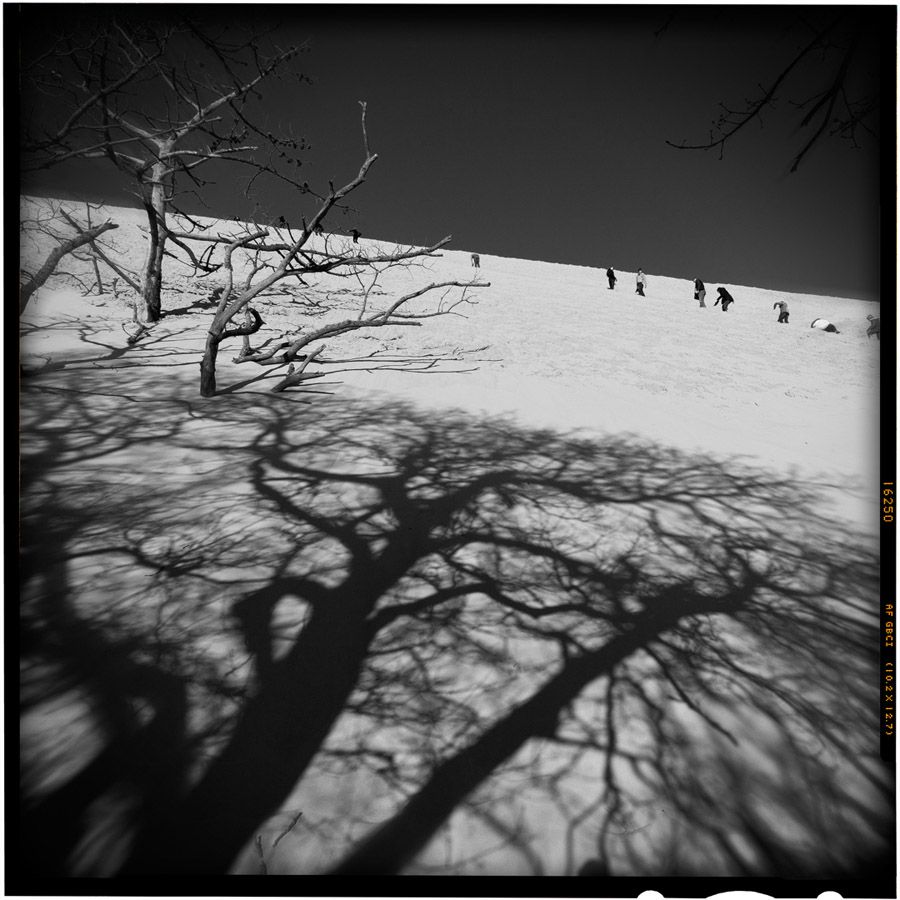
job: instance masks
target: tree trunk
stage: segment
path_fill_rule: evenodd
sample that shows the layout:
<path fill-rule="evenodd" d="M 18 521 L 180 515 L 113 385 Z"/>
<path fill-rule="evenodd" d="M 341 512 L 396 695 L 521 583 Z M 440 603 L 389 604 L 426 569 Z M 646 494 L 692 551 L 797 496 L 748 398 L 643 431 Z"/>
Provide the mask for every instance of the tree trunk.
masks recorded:
<path fill-rule="evenodd" d="M 104 289 L 100 269 L 96 253 L 91 253 L 90 258 L 94 272 L 97 291 L 97 295 L 103 295 Z M 85 203 L 86 209 L 87 223 L 89 228 L 92 228 L 90 203 Z"/>
<path fill-rule="evenodd" d="M 104 287 L 98 262 L 96 256 L 92 255 L 91 259 L 94 271 L 97 290 L 98 295 L 102 295 L 104 292 Z"/>
<path fill-rule="evenodd" d="M 205 350 L 201 361 L 200 392 L 201 396 L 205 398 L 214 397 L 217 391 L 216 376 L 216 363 L 221 337 L 211 329 L 207 336 Z"/>
<path fill-rule="evenodd" d="M 145 320 L 152 323 L 158 321 L 162 317 L 161 302 L 162 270 L 166 240 L 165 222 L 166 218 L 165 186 L 166 170 L 163 162 L 158 162 L 151 168 L 151 181 L 144 193 L 144 205 L 148 216 L 149 232 L 149 247 L 143 275 L 141 290 Z M 159 147 L 159 157 L 172 148 L 167 143 Z"/>
<path fill-rule="evenodd" d="M 216 376 L 215 372 L 218 347 L 223 340 L 228 338 L 256 333 L 264 323 L 256 310 L 248 307 L 245 322 L 250 321 L 241 328 L 229 330 L 227 326 L 230 319 L 228 305 L 229 295 L 224 293 L 207 335 L 206 347 L 201 364 L 201 396 L 206 397 L 214 396 L 216 392 Z"/>
<path fill-rule="evenodd" d="M 157 322 L 162 316 L 161 304 L 162 265 L 165 241 L 164 236 L 157 230 L 151 229 L 150 247 L 143 277 L 141 291 L 145 317 L 147 322 Z"/>

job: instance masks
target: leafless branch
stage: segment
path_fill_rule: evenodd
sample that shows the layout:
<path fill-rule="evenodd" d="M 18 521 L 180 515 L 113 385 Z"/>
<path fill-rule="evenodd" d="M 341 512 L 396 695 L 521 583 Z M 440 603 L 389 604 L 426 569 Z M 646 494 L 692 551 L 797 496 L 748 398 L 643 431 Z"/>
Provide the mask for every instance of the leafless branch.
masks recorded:
<path fill-rule="evenodd" d="M 25 284 L 19 287 L 19 309 L 20 315 L 24 312 L 29 301 L 34 292 L 43 285 L 54 271 L 63 257 L 82 246 L 91 242 L 102 233 L 118 227 L 114 222 L 107 222 L 101 225 L 79 232 L 73 237 L 65 241 L 49 254 L 36 274 Z"/>
<path fill-rule="evenodd" d="M 787 99 L 794 107 L 807 110 L 798 123 L 801 128 L 806 128 L 819 116 L 818 125 L 793 158 L 789 170 L 794 173 L 807 155 L 828 133 L 845 135 L 854 141 L 857 128 L 874 133 L 864 120 L 878 111 L 877 86 L 873 88 L 874 94 L 852 102 L 846 95 L 846 88 L 855 59 L 862 26 L 856 16 L 836 13 L 822 26 L 813 28 L 813 36 L 795 54 L 766 87 L 759 85 L 759 95 L 747 101 L 738 110 L 720 103 L 722 111 L 710 132 L 708 140 L 694 143 L 666 141 L 669 146 L 685 150 L 705 150 L 718 149 L 720 160 L 728 142 L 754 121 L 762 122 L 762 113 L 769 108 L 774 108 L 782 92 L 787 90 L 802 62 L 808 62 L 814 51 L 821 51 L 823 66 L 834 65 L 833 75 L 825 91 L 799 101 Z M 837 64 L 830 61 L 835 50 L 841 52 Z M 837 113 L 838 99 L 843 101 L 844 114 Z"/>
<path fill-rule="evenodd" d="M 95 239 L 91 238 L 90 243 L 91 250 L 94 255 L 101 260 L 118 275 L 139 295 L 141 291 L 140 286 L 134 278 L 134 276 L 109 257 L 100 246 L 96 243 Z M 80 234 L 84 234 L 79 223 L 64 210 L 60 209 L 60 213 Z"/>
<path fill-rule="evenodd" d="M 325 349 L 324 345 L 317 348 L 295 369 L 293 363 L 289 367 L 287 373 L 282 380 L 272 387 L 272 392 L 283 392 L 287 387 L 293 386 L 311 378 L 320 377 L 319 375 L 306 375 L 305 371 L 309 364 Z"/>

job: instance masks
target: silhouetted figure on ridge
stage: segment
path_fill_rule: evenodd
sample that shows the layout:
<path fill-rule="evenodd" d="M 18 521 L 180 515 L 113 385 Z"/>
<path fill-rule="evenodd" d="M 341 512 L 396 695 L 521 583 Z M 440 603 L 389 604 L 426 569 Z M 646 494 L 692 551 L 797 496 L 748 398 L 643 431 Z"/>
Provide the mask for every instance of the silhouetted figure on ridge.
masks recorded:
<path fill-rule="evenodd" d="M 606 272 L 606 276 L 608 280 L 608 288 L 613 290 L 617 279 L 615 273 L 612 267 L 609 267 Z"/>
<path fill-rule="evenodd" d="M 361 232 L 354 228 L 350 232 L 353 239 L 353 244 L 358 244 L 358 240 L 361 236 Z"/>
<path fill-rule="evenodd" d="M 480 268 L 480 255 L 477 253 L 471 253 L 471 266 L 477 269 Z"/>
<path fill-rule="evenodd" d="M 644 298 L 644 290 L 646 283 L 646 277 L 640 267 L 637 272 L 636 281 L 636 293 Z"/>

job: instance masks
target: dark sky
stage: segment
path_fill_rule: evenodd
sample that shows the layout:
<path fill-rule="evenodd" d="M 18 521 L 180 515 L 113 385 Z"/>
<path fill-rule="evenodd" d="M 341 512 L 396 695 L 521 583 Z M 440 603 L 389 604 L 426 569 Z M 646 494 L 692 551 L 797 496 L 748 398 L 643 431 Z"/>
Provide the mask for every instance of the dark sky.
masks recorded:
<path fill-rule="evenodd" d="M 367 102 L 370 145 L 380 157 L 351 203 L 359 211 L 327 221 L 329 228 L 347 233 L 354 226 L 370 237 L 425 245 L 452 233 L 454 248 L 499 255 L 619 269 L 797 291 L 878 299 L 880 258 L 879 141 L 866 136 L 857 150 L 838 138 L 821 143 L 793 175 L 787 168 L 804 141 L 791 102 L 823 88 L 827 70 L 815 63 L 798 70 L 795 91 L 784 93 L 778 109 L 728 143 L 724 154 L 675 150 L 664 142 L 704 139 L 722 101 L 738 105 L 761 84 L 768 85 L 791 58 L 805 33 L 796 18 L 823 12 L 809 7 L 407 6 L 313 6 L 294 4 L 264 10 L 279 21 L 278 43 L 310 42 L 298 65 L 316 81 L 311 85 L 275 84 L 259 107 L 272 130 L 290 127 L 311 142 L 302 171 L 313 186 L 349 181 L 362 161 L 359 99 Z M 893 53 L 895 7 L 863 7 L 871 22 L 857 59 L 856 78 L 879 77 L 892 91 L 893 59 L 878 59 L 879 40 Z M 92 192 L 117 201 L 108 170 L 47 175 L 42 192 Z M 285 215 L 291 221 L 310 211 L 309 200 L 274 187 L 260 191 L 257 217 Z M 209 195 L 214 213 L 248 215 L 253 209 L 233 171 Z M 240 27 L 247 11 L 239 5 L 213 4 L 201 8 L 203 16 Z"/>

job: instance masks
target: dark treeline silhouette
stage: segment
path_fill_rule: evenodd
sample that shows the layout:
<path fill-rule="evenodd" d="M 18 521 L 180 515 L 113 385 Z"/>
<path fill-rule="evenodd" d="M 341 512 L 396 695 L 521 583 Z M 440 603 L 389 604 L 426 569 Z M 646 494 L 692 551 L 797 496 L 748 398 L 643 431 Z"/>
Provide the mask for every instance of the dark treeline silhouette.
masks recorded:
<path fill-rule="evenodd" d="M 112 387 L 103 369 L 69 368 L 30 379 L 23 394 L 22 617 L 23 754 L 20 843 L 14 865 L 21 875 L 210 875 L 257 870 L 257 851 L 272 873 L 380 874 L 483 871 L 574 874 L 587 864 L 613 875 L 773 876 L 799 878 L 867 876 L 893 849 L 891 778 L 877 757 L 877 558 L 867 539 L 819 514 L 814 488 L 741 463 L 623 438 L 588 440 L 460 414 L 430 414 L 398 402 L 234 394 L 196 414 L 188 378 L 159 370 L 175 400 L 140 388 L 147 370 L 123 366 Z"/>

